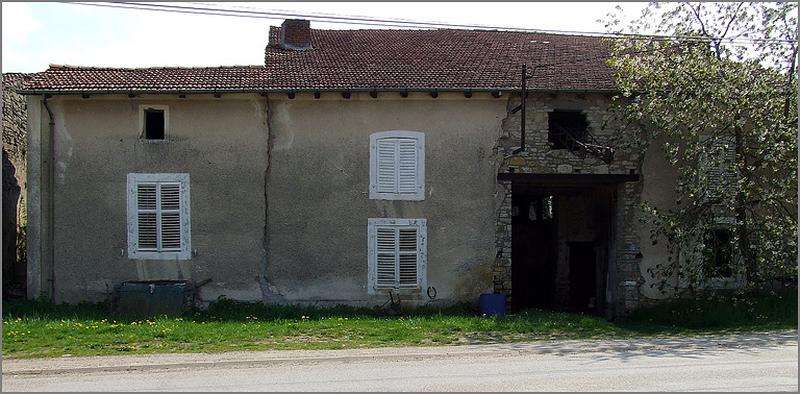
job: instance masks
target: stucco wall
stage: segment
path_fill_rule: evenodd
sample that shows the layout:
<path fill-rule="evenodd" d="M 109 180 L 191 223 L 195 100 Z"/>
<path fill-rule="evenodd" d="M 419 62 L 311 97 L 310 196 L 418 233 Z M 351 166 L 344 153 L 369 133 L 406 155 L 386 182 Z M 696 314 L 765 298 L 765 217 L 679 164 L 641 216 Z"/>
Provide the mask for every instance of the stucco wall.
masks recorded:
<path fill-rule="evenodd" d="M 642 164 L 641 200 L 660 210 L 667 210 L 675 206 L 675 187 L 678 177 L 676 169 L 668 161 L 663 150 L 663 139 L 658 139 L 650 144 L 643 159 Z M 659 278 L 653 277 L 650 270 L 655 270 L 657 264 L 666 265 L 672 263 L 668 260 L 669 252 L 667 247 L 668 241 L 662 236 L 657 237 L 654 245 L 650 233 L 651 227 L 643 210 L 639 209 L 636 213 L 637 219 L 635 229 L 641 241 L 640 249 L 642 256 L 640 260 L 639 267 L 643 280 L 641 287 L 641 294 L 650 299 L 662 299 L 671 295 L 666 288 L 664 293 L 658 289 Z"/>
<path fill-rule="evenodd" d="M 267 150 L 267 126 L 266 99 L 255 95 L 218 99 L 208 96 L 167 100 L 162 97 L 136 98 L 100 96 L 96 98 L 58 97 L 49 100 L 55 116 L 56 169 L 55 174 L 55 236 L 54 240 L 55 298 L 57 302 L 95 301 L 107 298 L 114 285 L 124 280 L 151 279 L 213 279 L 203 289 L 202 298 L 214 298 L 222 294 L 241 299 L 259 300 L 258 267 L 263 258 L 264 200 L 264 178 Z M 191 259 L 183 262 L 158 260 L 132 260 L 127 257 L 126 177 L 128 173 L 160 173 L 190 173 L 191 196 L 192 248 L 197 252 Z M 139 104 L 169 105 L 169 134 L 167 143 L 148 143 L 139 139 Z"/>
<path fill-rule="evenodd" d="M 592 157 L 576 158 L 565 152 L 545 152 L 547 110 L 554 107 L 586 108 L 589 122 L 599 138 L 613 143 L 614 127 L 605 127 L 605 98 L 598 96 L 536 96 L 529 101 L 529 148 L 516 163 L 508 154 L 518 139 L 518 116 L 506 114 L 516 101 L 480 93 L 467 100 L 462 94 L 444 93 L 435 99 L 426 94 L 371 96 L 357 93 L 348 100 L 332 93 L 315 100 L 312 95 L 298 94 L 295 99 L 273 93 L 267 98 L 256 95 L 194 96 L 182 99 L 159 96 L 129 98 L 124 96 L 56 97 L 49 100 L 56 117 L 55 226 L 54 255 L 56 301 L 106 300 L 115 285 L 124 280 L 151 279 L 212 279 L 199 294 L 207 302 L 222 296 L 236 299 L 281 302 L 384 304 L 387 294 L 368 295 L 367 223 L 369 218 L 427 218 L 428 285 L 436 289 L 436 302 L 477 301 L 477 296 L 511 280 L 502 274 L 510 269 L 510 247 L 501 235 L 510 230 L 508 184 L 498 186 L 497 175 L 513 165 L 518 172 L 556 173 L 562 163 L 570 164 L 570 173 L 626 173 L 634 167 L 645 180 L 618 186 L 616 252 L 611 255 L 619 267 L 611 279 L 624 294 L 618 301 L 624 310 L 635 306 L 639 295 L 659 297 L 646 289 L 645 268 L 666 260 L 664 250 L 644 245 L 648 229 L 637 220 L 639 196 L 658 198 L 668 205 L 673 182 L 653 147 L 643 162 L 623 151 L 610 166 Z M 130 260 L 127 255 L 126 175 L 132 173 L 185 172 L 191 175 L 192 258 L 186 262 Z M 425 132 L 425 201 L 369 200 L 369 135 L 389 129 Z M 169 143 L 146 143 L 139 139 L 139 108 L 141 104 L 169 105 Z M 31 250 L 32 295 L 37 296 L 47 286 L 46 250 Z M 47 114 L 32 96 L 34 117 L 32 161 L 39 160 L 38 142 L 47 134 Z M 32 210 L 40 204 L 39 179 L 45 168 L 32 168 Z M 31 212 L 34 244 L 45 239 L 38 210 Z M 403 300 L 417 304 L 431 301 L 424 289 L 416 294 L 403 294 Z"/>
<path fill-rule="evenodd" d="M 367 223 L 369 218 L 427 218 L 428 252 L 428 285 L 436 288 L 438 301 L 476 301 L 479 293 L 492 290 L 492 264 L 495 258 L 495 203 L 497 164 L 495 149 L 500 133 L 500 124 L 505 115 L 507 99 L 476 93 L 470 100 L 459 94 L 441 94 L 435 100 L 426 94 L 412 94 L 407 98 L 386 94 L 374 99 L 365 94 L 355 94 L 348 100 L 332 94 L 316 99 L 309 95 L 299 95 L 293 101 L 283 97 L 271 98 L 271 130 L 273 141 L 268 186 L 268 227 L 267 298 L 275 300 L 332 303 L 343 301 L 367 304 L 384 303 L 388 295 L 367 295 Z M 388 130 L 411 130 L 425 133 L 426 176 L 424 201 L 369 200 L 369 137 L 371 133 Z M 424 288 L 421 295 L 403 297 L 425 303 L 429 301 Z"/>

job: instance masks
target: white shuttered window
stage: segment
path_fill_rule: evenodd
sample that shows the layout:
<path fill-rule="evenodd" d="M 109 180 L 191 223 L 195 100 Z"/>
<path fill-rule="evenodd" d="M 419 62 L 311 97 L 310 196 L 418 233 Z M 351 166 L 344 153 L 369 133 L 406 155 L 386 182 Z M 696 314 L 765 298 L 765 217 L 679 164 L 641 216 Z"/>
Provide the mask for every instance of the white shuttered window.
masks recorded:
<path fill-rule="evenodd" d="M 369 262 L 368 289 L 370 293 L 383 289 L 411 289 L 426 288 L 426 219 L 369 219 L 368 228 L 368 248 Z"/>
<path fill-rule="evenodd" d="M 707 192 L 710 197 L 723 197 L 732 193 L 731 189 L 736 180 L 736 174 L 732 167 L 735 163 L 736 150 L 735 147 L 735 140 L 730 136 L 721 136 L 715 138 L 710 144 L 713 152 L 709 152 L 703 155 L 702 160 L 702 169 L 708 180 L 707 187 Z M 707 140 L 702 141 L 707 144 Z"/>
<path fill-rule="evenodd" d="M 189 174 L 128 174 L 127 182 L 128 190 L 128 257 L 134 259 L 189 259 L 191 255 L 190 228 Z"/>
<path fill-rule="evenodd" d="M 370 199 L 407 200 L 424 200 L 424 180 L 425 168 L 424 133 L 408 131 L 388 131 L 371 134 L 370 139 Z"/>

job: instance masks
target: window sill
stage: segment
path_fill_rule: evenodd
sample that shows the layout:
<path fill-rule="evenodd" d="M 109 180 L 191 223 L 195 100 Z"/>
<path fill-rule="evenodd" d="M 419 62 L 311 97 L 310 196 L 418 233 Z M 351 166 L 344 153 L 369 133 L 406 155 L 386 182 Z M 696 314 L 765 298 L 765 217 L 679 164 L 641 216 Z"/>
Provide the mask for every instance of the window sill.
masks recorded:
<path fill-rule="evenodd" d="M 140 143 L 149 144 L 159 145 L 162 144 L 167 144 L 171 141 L 168 139 L 159 140 L 151 139 L 139 138 Z"/>
<path fill-rule="evenodd" d="M 175 252 L 166 252 L 144 251 L 129 251 L 128 258 L 132 260 L 187 260 L 191 259 L 191 252 L 187 251 Z"/>
<path fill-rule="evenodd" d="M 404 295 L 414 295 L 423 293 L 421 287 L 415 287 L 413 288 L 375 288 L 375 293 L 386 294 L 390 293 Z"/>
<path fill-rule="evenodd" d="M 371 192 L 368 199 L 377 200 L 385 200 L 408 201 L 424 201 L 425 197 L 423 192 L 412 194 L 399 194 L 383 193 Z"/>

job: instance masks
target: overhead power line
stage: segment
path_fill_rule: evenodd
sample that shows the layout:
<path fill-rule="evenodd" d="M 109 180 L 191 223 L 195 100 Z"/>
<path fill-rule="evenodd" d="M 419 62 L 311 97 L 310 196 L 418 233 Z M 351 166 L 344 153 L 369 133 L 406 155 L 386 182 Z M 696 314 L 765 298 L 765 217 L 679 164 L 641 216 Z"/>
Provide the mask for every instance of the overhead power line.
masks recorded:
<path fill-rule="evenodd" d="M 301 18 L 317 22 L 387 27 L 433 29 L 441 28 L 501 30 L 523 32 L 591 36 L 611 38 L 619 38 L 662 41 L 673 41 L 677 40 L 702 42 L 721 41 L 735 45 L 751 45 L 761 43 L 771 43 L 794 44 L 792 40 L 772 39 L 703 37 L 679 35 L 674 36 L 582 31 L 534 29 L 504 26 L 417 21 L 398 19 L 370 17 L 299 13 L 300 12 L 274 10 L 266 11 L 258 11 L 251 9 L 235 9 L 216 6 L 210 7 L 202 3 L 189 3 L 194 5 L 157 4 L 133 2 L 105 3 L 91 3 L 77 2 L 72 4 L 117 8 L 204 15 L 222 16 L 277 20 L 287 18 Z"/>
<path fill-rule="evenodd" d="M 345 19 L 343 20 L 337 17 L 276 11 L 274 12 L 255 12 L 210 8 L 179 6 L 121 2 L 117 3 L 90 3 L 74 2 L 69 4 L 85 5 L 111 8 L 166 12 L 189 14 L 219 16 L 275 20 L 280 20 L 288 18 L 301 18 L 316 22 L 372 26 L 380 27 L 415 28 L 425 28 L 432 29 L 437 27 L 429 27 L 421 25 L 413 25 L 406 22 L 394 24 L 390 22 L 379 22 L 381 23 Z"/>

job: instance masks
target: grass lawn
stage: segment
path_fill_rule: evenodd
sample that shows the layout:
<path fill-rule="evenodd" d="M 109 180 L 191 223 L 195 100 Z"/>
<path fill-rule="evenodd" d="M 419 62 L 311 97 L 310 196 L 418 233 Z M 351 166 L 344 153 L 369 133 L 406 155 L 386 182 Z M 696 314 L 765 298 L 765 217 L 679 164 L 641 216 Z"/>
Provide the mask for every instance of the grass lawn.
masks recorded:
<path fill-rule="evenodd" d="M 787 329 L 797 329 L 797 290 L 790 291 L 746 297 L 750 302 L 725 295 L 699 301 L 682 301 L 641 309 L 624 322 L 614 323 L 590 316 L 535 310 L 528 310 L 501 317 L 483 317 L 463 306 L 443 309 L 421 308 L 394 316 L 375 309 L 340 307 L 326 309 L 322 308 L 218 302 L 208 309 L 179 318 L 171 317 L 137 320 L 114 317 L 105 305 L 53 305 L 27 301 L 3 302 L 3 357 L 8 358 L 23 358 L 153 353 L 158 352 L 213 352 L 247 350 L 304 349 L 332 349 L 504 342 L 554 339 L 621 338 L 652 335 L 678 335 Z"/>

